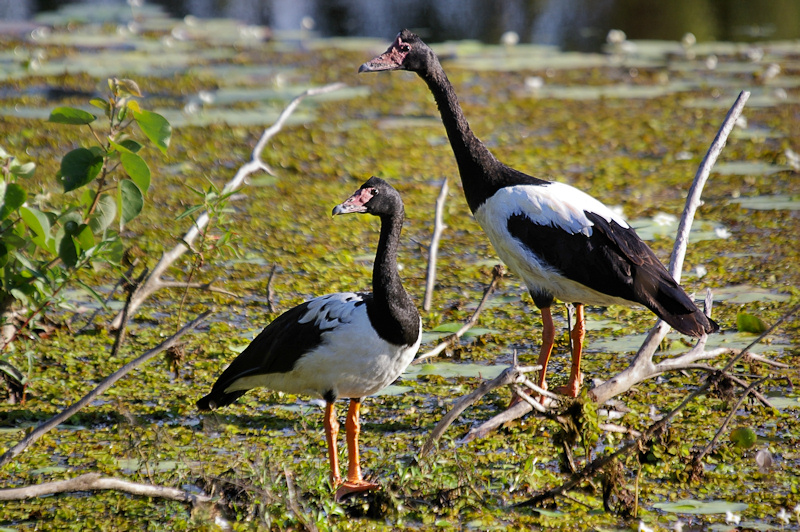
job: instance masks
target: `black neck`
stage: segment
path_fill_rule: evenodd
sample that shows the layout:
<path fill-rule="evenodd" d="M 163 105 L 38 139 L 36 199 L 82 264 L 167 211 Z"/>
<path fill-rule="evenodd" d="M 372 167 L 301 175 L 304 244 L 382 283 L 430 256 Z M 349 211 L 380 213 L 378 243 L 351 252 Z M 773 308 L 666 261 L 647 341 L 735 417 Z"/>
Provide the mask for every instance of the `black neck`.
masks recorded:
<path fill-rule="evenodd" d="M 425 81 L 433 95 L 439 109 L 441 117 L 457 162 L 467 202 L 473 214 L 482 203 L 499 189 L 514 184 L 531 183 L 542 184 L 546 182 L 519 172 L 498 161 L 483 143 L 472 132 L 460 106 L 452 85 L 438 60 L 434 55 L 429 62 L 427 70 L 417 74 Z"/>
<path fill-rule="evenodd" d="M 368 308 L 370 320 L 380 336 L 391 343 L 398 345 L 409 345 L 415 343 L 419 335 L 419 315 L 415 304 L 402 285 L 397 266 L 397 255 L 401 230 L 404 218 L 404 212 L 402 206 L 397 213 L 381 216 L 381 231 L 373 271 L 373 302 Z"/>

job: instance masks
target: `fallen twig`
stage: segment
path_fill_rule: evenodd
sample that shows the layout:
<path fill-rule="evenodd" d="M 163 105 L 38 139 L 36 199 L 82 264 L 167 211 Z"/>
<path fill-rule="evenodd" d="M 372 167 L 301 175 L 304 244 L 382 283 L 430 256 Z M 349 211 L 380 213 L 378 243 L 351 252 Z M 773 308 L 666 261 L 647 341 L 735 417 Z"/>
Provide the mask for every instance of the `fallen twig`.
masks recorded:
<path fill-rule="evenodd" d="M 595 475 L 614 460 L 639 448 L 640 442 L 649 440 L 655 433 L 663 428 L 694 399 L 708 390 L 712 384 L 712 379 L 708 376 L 703 383 L 694 391 L 687 396 L 676 408 L 654 423 L 638 437 L 623 446 L 613 453 L 596 459 L 585 466 L 583 470 L 572 476 L 570 480 L 557 487 L 546 491 L 532 498 L 517 504 L 514 506 L 534 506 L 544 501 L 552 499 L 564 492 L 571 489 L 587 479 Z M 728 372 L 736 363 L 743 356 L 770 334 L 782 323 L 800 310 L 800 305 L 797 305 L 785 314 L 768 329 L 742 350 L 731 358 L 721 372 Z"/>
<path fill-rule="evenodd" d="M 16 488 L 0 489 L 0 500 L 6 501 L 15 500 L 22 500 L 60 493 L 82 491 L 105 490 L 115 490 L 140 496 L 163 498 L 193 504 L 212 501 L 212 497 L 205 495 L 193 494 L 177 488 L 138 483 L 111 477 L 103 477 L 98 473 L 88 473 L 69 479 Z"/>
<path fill-rule="evenodd" d="M 490 381 L 484 381 L 471 393 L 459 399 L 455 405 L 446 413 L 433 430 L 420 451 L 420 456 L 425 456 L 433 449 L 438 441 L 453 421 L 467 408 L 481 399 L 484 395 L 497 388 L 514 383 L 521 382 L 525 379 L 525 375 L 524 371 L 535 371 L 541 369 L 540 366 L 522 368 L 516 365 L 507 368 L 497 377 Z"/>
<path fill-rule="evenodd" d="M 68 419 L 83 408 L 92 402 L 109 388 L 118 380 L 135 368 L 160 353 L 174 346 L 183 335 L 194 328 L 211 314 L 210 310 L 201 314 L 159 345 L 143 354 L 134 360 L 126 364 L 104 380 L 95 388 L 78 401 L 67 408 L 52 418 L 40 424 L 22 440 L 3 454 L 0 458 L 0 467 L 4 466 L 21 453 L 29 446 L 50 430 Z"/>
<path fill-rule="evenodd" d="M 692 460 L 693 465 L 699 464 L 703 458 L 711 449 L 716 443 L 721 435 L 727 427 L 731 420 L 738 410 L 739 407 L 744 401 L 755 389 L 758 386 L 768 379 L 770 377 L 764 377 L 749 385 L 734 406 L 733 406 L 720 427 L 719 427 L 711 441 L 701 450 L 696 454 Z"/>
<path fill-rule="evenodd" d="M 433 349 L 417 357 L 411 364 L 419 364 L 425 359 L 437 356 L 443 351 L 454 344 L 471 328 L 477 323 L 478 318 L 496 287 L 499 281 L 505 273 L 505 268 L 501 265 L 496 265 L 492 271 L 492 280 L 485 290 L 482 298 L 476 309 L 470 317 L 460 329 L 454 334 L 449 336 L 442 342 Z"/>
<path fill-rule="evenodd" d="M 253 150 L 249 161 L 240 167 L 235 176 L 225 184 L 220 194 L 224 196 L 236 190 L 243 184 L 246 177 L 259 170 L 270 172 L 269 168 L 261 159 L 261 154 L 267 143 L 275 134 L 281 130 L 285 122 L 305 97 L 323 94 L 338 90 L 347 85 L 341 83 L 333 83 L 322 87 L 310 89 L 295 97 L 282 112 L 274 124 L 264 131 Z M 166 286 L 166 282 L 161 278 L 167 268 L 188 250 L 196 238 L 202 234 L 203 229 L 210 221 L 210 214 L 206 211 L 201 214 L 187 232 L 170 251 L 164 253 L 131 303 L 130 310 L 132 315 L 138 308 L 152 293 Z M 120 327 L 122 318 L 120 312 L 112 322 L 111 326 L 114 330 Z"/>
<path fill-rule="evenodd" d="M 273 263 L 268 280 L 266 289 L 267 305 L 269 313 L 275 312 L 274 299 L 275 298 L 273 286 L 273 281 L 276 273 L 277 267 L 277 263 Z"/>
<path fill-rule="evenodd" d="M 446 177 L 442 183 L 441 189 L 436 201 L 434 227 L 429 252 L 426 281 L 426 285 L 423 302 L 423 310 L 429 311 L 431 306 L 436 276 L 436 265 L 440 238 L 445 227 L 443 221 L 443 216 L 444 206 L 448 190 L 448 181 Z"/>

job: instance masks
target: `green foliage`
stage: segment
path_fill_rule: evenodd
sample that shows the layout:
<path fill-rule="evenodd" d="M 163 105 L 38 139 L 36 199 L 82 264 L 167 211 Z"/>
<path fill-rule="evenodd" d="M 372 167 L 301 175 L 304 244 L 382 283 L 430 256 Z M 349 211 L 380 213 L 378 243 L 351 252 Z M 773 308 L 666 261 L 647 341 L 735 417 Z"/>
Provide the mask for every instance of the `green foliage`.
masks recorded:
<path fill-rule="evenodd" d="M 163 153 L 169 144 L 171 129 L 168 122 L 158 114 L 144 110 L 131 98 L 142 96 L 138 85 L 131 80 L 110 79 L 110 96 L 105 100 L 94 98 L 90 103 L 103 111 L 105 121 L 84 110 L 70 107 L 59 107 L 50 111 L 50 123 L 88 127 L 88 146 L 74 149 L 64 155 L 56 176 L 63 193 L 51 191 L 32 197 L 24 181 L 32 176 L 35 166 L 33 162 L 23 163 L 0 147 L 2 167 L 0 188 L 0 319 L 5 319 L 12 309 L 23 310 L 28 324 L 51 305 L 69 305 L 59 294 L 81 268 L 91 265 L 119 266 L 125 244 L 119 232 L 142 212 L 151 182 L 150 168 L 139 153 L 144 145 L 131 136 L 131 125 L 136 123 L 149 141 Z M 98 294 L 83 283 L 75 283 L 96 298 Z M 2 338 L 0 349 L 5 350 L 13 338 Z M 118 229 L 111 226 L 118 219 Z"/>
<path fill-rule="evenodd" d="M 760 334 L 766 331 L 769 327 L 757 316 L 744 312 L 738 312 L 736 318 L 737 331 L 756 334 Z"/>

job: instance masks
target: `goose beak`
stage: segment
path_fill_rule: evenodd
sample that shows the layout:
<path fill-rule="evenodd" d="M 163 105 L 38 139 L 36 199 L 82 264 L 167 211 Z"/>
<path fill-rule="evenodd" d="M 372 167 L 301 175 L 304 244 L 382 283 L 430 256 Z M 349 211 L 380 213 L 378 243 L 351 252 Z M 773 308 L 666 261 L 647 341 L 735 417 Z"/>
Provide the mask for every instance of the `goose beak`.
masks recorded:
<path fill-rule="evenodd" d="M 358 72 L 372 72 L 396 70 L 403 69 L 403 62 L 409 50 L 402 50 L 402 42 L 399 34 L 394 42 L 384 53 L 365 63 L 360 66 Z"/>
<path fill-rule="evenodd" d="M 391 48 L 389 51 L 363 64 L 359 68 L 358 73 L 369 72 L 389 71 L 401 69 L 402 65 L 393 60 L 390 56 Z"/>
<path fill-rule="evenodd" d="M 363 213 L 367 211 L 366 204 L 371 198 L 372 196 L 367 193 L 366 194 L 364 189 L 361 189 L 342 203 L 333 208 L 332 216 L 351 213 Z"/>

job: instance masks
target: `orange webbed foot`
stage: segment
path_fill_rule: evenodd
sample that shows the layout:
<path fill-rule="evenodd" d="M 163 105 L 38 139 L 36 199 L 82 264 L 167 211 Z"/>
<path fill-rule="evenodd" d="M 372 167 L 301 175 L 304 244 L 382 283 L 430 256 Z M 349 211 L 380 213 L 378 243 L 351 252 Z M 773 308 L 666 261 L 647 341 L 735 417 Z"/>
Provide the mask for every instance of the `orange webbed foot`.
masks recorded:
<path fill-rule="evenodd" d="M 377 490 L 381 487 L 379 484 L 360 480 L 356 481 L 346 480 L 337 488 L 335 495 L 335 500 L 339 502 L 354 494 Z"/>

